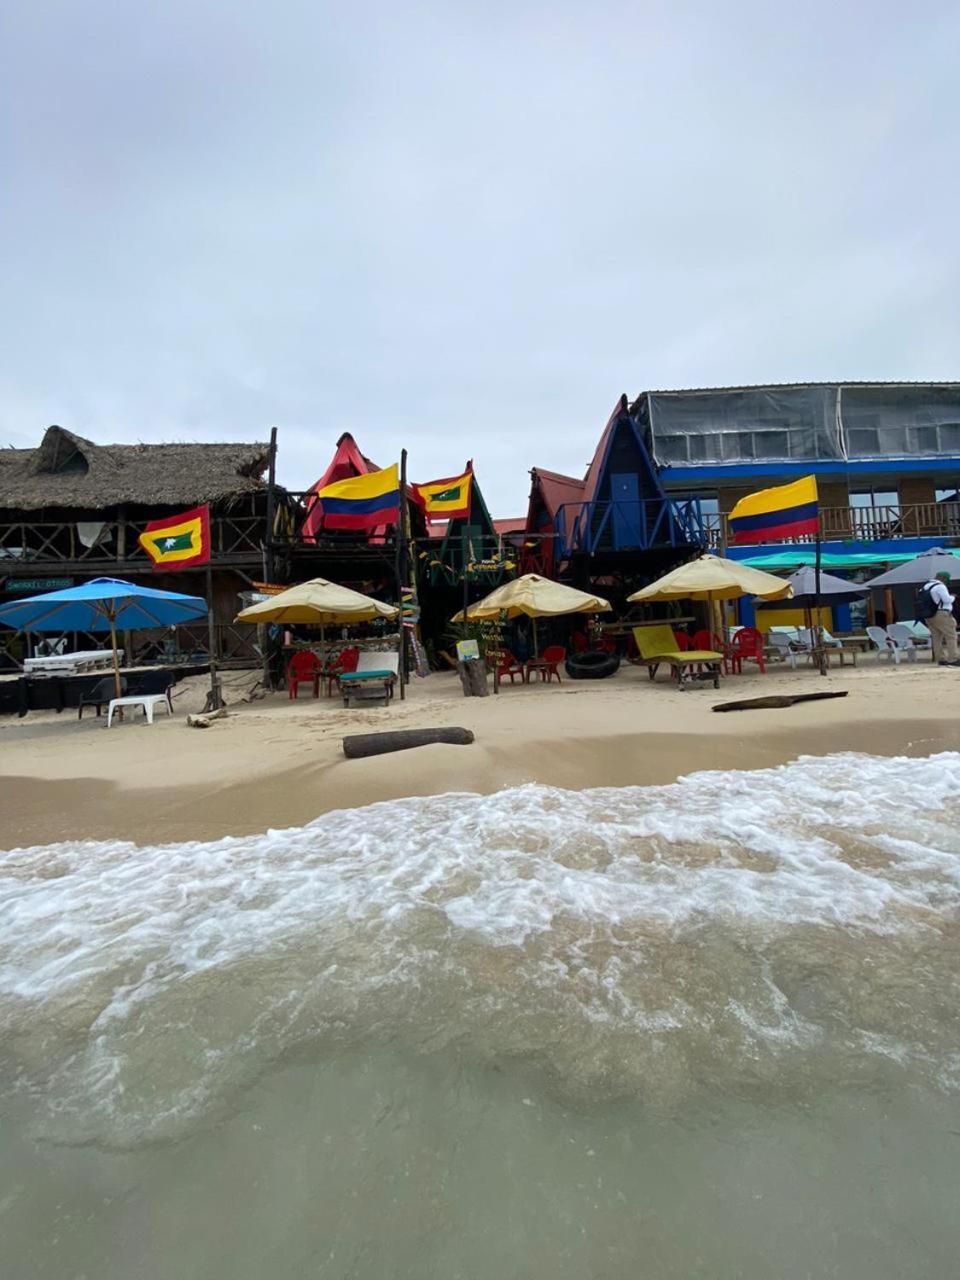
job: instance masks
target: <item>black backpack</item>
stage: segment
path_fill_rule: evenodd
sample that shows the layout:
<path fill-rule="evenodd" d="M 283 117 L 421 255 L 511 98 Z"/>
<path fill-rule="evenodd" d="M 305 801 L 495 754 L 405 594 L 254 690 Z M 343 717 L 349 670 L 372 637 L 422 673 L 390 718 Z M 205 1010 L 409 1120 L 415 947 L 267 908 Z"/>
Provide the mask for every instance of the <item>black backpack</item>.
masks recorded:
<path fill-rule="evenodd" d="M 918 589 L 915 595 L 915 620 L 919 622 L 925 622 L 935 616 L 938 611 L 939 607 L 932 597 L 932 583 L 928 583 Z"/>

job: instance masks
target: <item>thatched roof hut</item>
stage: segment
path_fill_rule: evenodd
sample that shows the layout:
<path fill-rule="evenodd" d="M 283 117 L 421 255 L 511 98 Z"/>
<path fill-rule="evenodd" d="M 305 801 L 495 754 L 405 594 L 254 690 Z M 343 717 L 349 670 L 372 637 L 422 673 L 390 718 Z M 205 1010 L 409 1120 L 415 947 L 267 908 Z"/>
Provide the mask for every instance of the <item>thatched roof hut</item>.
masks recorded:
<path fill-rule="evenodd" d="M 268 443 L 175 443 L 123 445 L 98 445 L 58 426 L 50 426 L 37 449 L 0 449 L 0 509 L 27 511 L 47 509 L 98 511 L 124 504 L 164 507 L 189 507 L 267 490 L 264 476 L 269 460 Z"/>

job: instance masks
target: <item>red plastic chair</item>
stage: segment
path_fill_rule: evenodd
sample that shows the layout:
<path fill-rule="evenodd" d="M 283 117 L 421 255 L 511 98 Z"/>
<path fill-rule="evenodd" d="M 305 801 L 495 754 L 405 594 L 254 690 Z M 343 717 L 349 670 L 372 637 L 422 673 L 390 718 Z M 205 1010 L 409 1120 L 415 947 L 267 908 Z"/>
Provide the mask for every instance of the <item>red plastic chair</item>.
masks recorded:
<path fill-rule="evenodd" d="M 588 651 L 590 646 L 588 638 L 582 631 L 574 631 L 571 636 L 572 649 L 578 654 Z"/>
<path fill-rule="evenodd" d="M 339 676 L 343 674 L 355 672 L 359 663 L 360 649 L 356 646 L 352 646 L 341 651 L 339 655 L 327 673 L 327 697 L 331 696 L 334 684 L 338 682 Z"/>
<path fill-rule="evenodd" d="M 695 642 L 692 643 L 690 638 L 686 632 L 678 631 L 674 631 L 673 633 L 678 652 L 685 652 L 701 647 Z"/>
<path fill-rule="evenodd" d="M 693 638 L 693 649 L 703 651 L 714 651 L 723 655 L 722 670 L 725 675 L 730 673 L 731 668 L 730 645 L 723 640 L 722 636 L 702 628 L 696 632 Z"/>
<path fill-rule="evenodd" d="M 509 676 L 512 685 L 516 676 L 519 675 L 523 684 L 525 677 L 525 671 L 523 666 L 510 650 L 502 650 L 500 656 L 500 660 L 497 670 L 498 679 L 502 681 L 505 676 Z"/>
<path fill-rule="evenodd" d="M 541 656 L 537 659 L 535 668 L 540 674 L 541 682 L 550 682 L 555 675 L 558 682 L 562 682 L 559 672 L 559 664 L 565 661 L 567 654 L 565 647 L 557 645 L 546 646 Z"/>
<path fill-rule="evenodd" d="M 729 651 L 729 660 L 733 671 L 738 674 L 742 674 L 742 665 L 744 660 L 756 661 L 760 672 L 765 674 L 764 641 L 762 633 L 756 629 L 743 627 L 735 635 Z"/>
<path fill-rule="evenodd" d="M 301 651 L 293 655 L 287 666 L 287 677 L 288 695 L 291 700 L 298 698 L 298 689 L 301 684 L 311 684 L 313 688 L 313 698 L 319 698 L 319 685 L 322 674 L 322 666 L 316 655 L 308 651 Z"/>

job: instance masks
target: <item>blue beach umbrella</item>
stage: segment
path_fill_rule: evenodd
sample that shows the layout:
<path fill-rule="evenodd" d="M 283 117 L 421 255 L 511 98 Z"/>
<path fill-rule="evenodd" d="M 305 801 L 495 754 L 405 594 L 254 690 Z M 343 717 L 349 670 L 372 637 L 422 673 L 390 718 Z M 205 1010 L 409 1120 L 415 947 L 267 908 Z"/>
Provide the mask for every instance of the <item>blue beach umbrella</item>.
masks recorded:
<path fill-rule="evenodd" d="M 111 578 L 98 578 L 74 587 L 14 601 L 0 606 L 0 622 L 19 630 L 32 631 L 110 631 L 117 691 L 120 697 L 120 680 L 116 631 L 165 627 L 203 617 L 207 612 L 207 603 L 203 598 L 147 587 Z"/>

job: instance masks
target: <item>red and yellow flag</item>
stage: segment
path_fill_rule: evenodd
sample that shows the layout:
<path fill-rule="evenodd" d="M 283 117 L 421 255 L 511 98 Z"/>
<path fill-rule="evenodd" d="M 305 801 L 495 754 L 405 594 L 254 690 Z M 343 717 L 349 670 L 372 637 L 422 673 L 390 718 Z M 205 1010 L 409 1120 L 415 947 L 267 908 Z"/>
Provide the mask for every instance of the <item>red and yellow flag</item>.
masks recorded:
<path fill-rule="evenodd" d="M 458 518 L 467 518 L 470 513 L 473 472 L 472 461 L 467 464 L 465 472 L 458 476 L 412 486 L 414 497 L 423 510 L 428 521 L 448 520 Z"/>
<path fill-rule="evenodd" d="M 143 533 L 139 534 L 139 542 L 151 559 L 153 569 L 157 571 L 170 571 L 203 564 L 210 560 L 210 529 L 209 506 L 205 505 L 177 515 L 150 522 Z"/>

